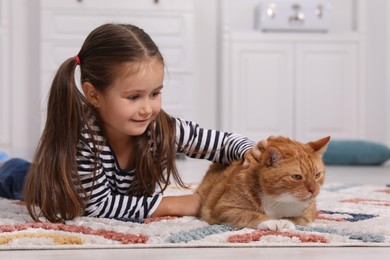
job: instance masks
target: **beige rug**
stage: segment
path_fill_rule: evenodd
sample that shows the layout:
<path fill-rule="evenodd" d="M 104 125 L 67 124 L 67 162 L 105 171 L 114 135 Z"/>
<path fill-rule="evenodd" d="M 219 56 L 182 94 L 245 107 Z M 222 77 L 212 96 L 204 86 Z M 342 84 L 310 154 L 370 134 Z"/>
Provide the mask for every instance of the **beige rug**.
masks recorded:
<path fill-rule="evenodd" d="M 229 226 L 223 225 L 210 225 L 198 219 L 191 217 L 178 218 L 174 217 L 140 220 L 131 219 L 123 220 L 90 218 L 82 217 L 64 224 L 36 223 L 32 222 L 24 206 L 17 201 L 0 199 L 0 250 L 45 249 L 111 248 L 158 247 L 254 247 L 337 246 L 390 246 L 390 185 L 376 186 L 345 184 L 328 184 L 323 187 L 318 200 L 319 211 L 317 221 L 306 227 L 299 227 L 292 231 L 265 231 L 250 229 L 237 230 Z M 184 193 L 182 191 L 171 189 L 169 194 Z"/>

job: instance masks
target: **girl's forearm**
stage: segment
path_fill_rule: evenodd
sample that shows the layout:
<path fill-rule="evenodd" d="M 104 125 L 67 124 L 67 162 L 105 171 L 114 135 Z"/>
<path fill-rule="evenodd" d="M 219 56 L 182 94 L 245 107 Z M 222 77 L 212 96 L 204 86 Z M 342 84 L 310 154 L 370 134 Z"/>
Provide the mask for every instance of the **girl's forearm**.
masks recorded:
<path fill-rule="evenodd" d="M 155 212 L 152 215 L 152 217 L 171 216 L 197 216 L 201 203 L 201 199 L 199 194 L 192 194 L 194 195 L 171 196 L 163 197 L 163 198 Z"/>

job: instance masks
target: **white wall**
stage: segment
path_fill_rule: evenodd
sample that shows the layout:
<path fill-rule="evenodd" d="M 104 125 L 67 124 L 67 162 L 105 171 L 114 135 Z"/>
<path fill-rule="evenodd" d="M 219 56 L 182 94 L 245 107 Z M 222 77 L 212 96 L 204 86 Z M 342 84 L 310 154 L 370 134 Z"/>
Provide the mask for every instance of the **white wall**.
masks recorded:
<path fill-rule="evenodd" d="M 197 122 L 202 126 L 210 128 L 218 128 L 217 119 L 217 112 L 218 106 L 217 101 L 218 95 L 217 91 L 218 77 L 217 69 L 218 69 L 217 59 L 218 51 L 217 44 L 218 46 L 218 0 L 194 0 L 195 16 L 195 41 L 194 46 L 195 52 L 194 56 L 195 64 L 195 81 L 193 86 L 198 89 L 195 103 L 199 105 L 195 108 L 195 116 L 193 120 Z"/>
<path fill-rule="evenodd" d="M 6 149 L 9 142 L 10 125 L 5 122 L 9 122 L 10 113 L 9 108 L 9 89 L 4 86 L 10 86 L 9 80 L 10 76 L 8 63 L 9 59 L 9 39 L 10 35 L 9 24 L 9 9 L 10 11 L 9 3 L 4 0 L 0 0 L 0 65 L 0 149 Z"/>
<path fill-rule="evenodd" d="M 31 158 L 40 134 L 39 67 L 39 0 L 10 0 L 11 50 L 11 94 L 11 114 L 9 122 L 0 122 L 2 127 L 10 127 L 10 144 L 7 151 L 13 156 L 20 156 L 26 158 Z M 366 125 L 365 130 L 367 139 L 390 143 L 390 106 L 386 100 L 390 100 L 390 91 L 388 86 L 390 82 L 390 53 L 386 52 L 390 37 L 389 19 L 390 5 L 386 0 L 368 0 L 368 7 L 365 11 L 368 19 L 366 28 L 367 34 L 367 78 L 368 86 L 365 99 L 366 105 Z M 219 66 L 218 61 L 218 29 L 219 5 L 221 0 L 194 0 L 196 28 L 195 45 L 195 63 L 194 72 L 195 78 L 194 87 L 198 88 L 197 94 L 194 98 L 198 105 L 193 120 L 206 127 L 218 128 L 218 98 L 222 95 L 217 91 Z M 336 13 L 349 13 L 354 0 L 332 0 L 338 7 Z M 336 20 L 332 24 L 334 30 L 343 30 L 354 25 L 344 19 Z"/>
<path fill-rule="evenodd" d="M 10 128 L 9 137 L 10 140 L 8 150 L 11 156 L 19 156 L 23 158 L 31 158 L 39 137 L 39 118 L 40 114 L 39 107 L 39 59 L 38 46 L 39 42 L 38 13 L 38 2 L 35 0 L 17 0 L 15 1 L 9 1 L 10 7 L 9 14 L 10 44 L 10 86 L 9 90 L 10 94 L 10 114 L 9 121 L 3 124 Z"/>
<path fill-rule="evenodd" d="M 366 116 L 365 120 L 366 124 L 366 138 L 374 141 L 385 142 L 387 137 L 387 133 L 390 129 L 386 129 L 386 122 L 388 119 L 389 115 L 386 110 L 386 90 L 389 82 L 387 77 L 386 60 L 386 55 L 388 47 L 387 40 L 386 42 L 388 28 L 387 17 L 389 13 L 387 8 L 388 0 L 369 0 L 367 4 L 368 9 L 367 13 L 366 36 L 367 34 L 366 67 L 367 87 L 365 92 L 366 96 Z"/>
<path fill-rule="evenodd" d="M 386 102 L 385 102 L 387 106 L 386 113 L 386 119 L 387 123 L 386 125 L 387 141 L 387 145 L 390 146 L 390 48 L 387 48 L 386 51 L 386 80 L 385 86 L 386 90 Z M 386 46 L 390 46 L 390 15 L 387 15 L 386 24 L 387 25 L 386 32 Z M 387 9 L 386 7 L 387 14 L 390 14 L 390 2 L 386 1 L 387 5 Z"/>

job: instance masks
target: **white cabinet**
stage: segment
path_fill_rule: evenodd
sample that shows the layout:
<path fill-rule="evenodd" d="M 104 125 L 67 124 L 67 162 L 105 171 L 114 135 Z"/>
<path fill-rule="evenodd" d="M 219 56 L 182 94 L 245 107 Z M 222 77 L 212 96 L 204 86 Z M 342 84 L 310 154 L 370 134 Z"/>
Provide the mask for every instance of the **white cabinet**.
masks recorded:
<path fill-rule="evenodd" d="M 9 66 L 9 50 L 10 34 L 9 17 L 8 15 L 10 11 L 9 2 L 8 0 L 0 0 L 0 65 L 0 150 L 9 150 L 9 142 L 10 138 L 9 133 L 9 127 L 10 123 L 9 116 L 10 115 L 9 100 L 10 99 L 9 92 L 10 79 L 9 77 L 10 73 Z"/>
<path fill-rule="evenodd" d="M 193 110 L 192 100 L 193 56 L 193 40 L 194 28 L 193 5 L 192 0 L 108 0 L 41 0 L 41 81 L 42 105 L 45 105 L 49 87 L 55 72 L 64 60 L 77 54 L 88 33 L 98 26 L 107 22 L 120 23 L 129 23 L 139 26 L 149 34 L 159 47 L 165 60 L 166 66 L 163 100 L 163 108 L 173 115 L 183 117 L 190 118 Z"/>
<path fill-rule="evenodd" d="M 313 140 L 329 135 L 335 138 L 357 138 L 361 135 L 360 131 L 361 117 L 359 116 L 360 92 L 359 39 L 354 35 L 348 36 L 341 40 L 337 37 L 325 35 L 313 37 L 309 35 L 260 35 L 256 33 L 248 32 L 244 33 L 233 33 L 224 39 L 224 48 L 222 58 L 224 64 L 222 75 L 224 98 L 222 105 L 222 127 L 247 136 L 255 140 L 263 139 L 271 135 L 284 135 L 304 141 Z"/>
<path fill-rule="evenodd" d="M 365 0 L 347 1 L 330 0 L 332 7 L 332 20 L 328 33 L 264 32 L 256 29 L 255 22 L 259 0 L 223 0 L 221 4 L 221 43 L 222 49 L 220 59 L 222 65 L 220 90 L 223 98 L 220 107 L 222 128 L 243 134 L 255 140 L 263 139 L 271 135 L 283 135 L 302 141 L 312 140 L 329 135 L 333 138 L 365 138 L 366 130 L 365 122 L 366 114 L 365 100 L 366 82 L 365 73 L 366 69 L 365 44 L 366 15 L 367 5 Z M 287 8 L 293 4 L 288 1 L 278 1 Z"/>

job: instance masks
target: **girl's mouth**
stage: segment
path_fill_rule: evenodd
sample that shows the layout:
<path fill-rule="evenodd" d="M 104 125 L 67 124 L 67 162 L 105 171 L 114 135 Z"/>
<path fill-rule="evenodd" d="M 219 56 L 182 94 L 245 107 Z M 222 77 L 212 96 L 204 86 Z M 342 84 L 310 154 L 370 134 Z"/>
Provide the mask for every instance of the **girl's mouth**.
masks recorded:
<path fill-rule="evenodd" d="M 136 123 L 142 123 L 140 124 L 145 123 L 149 122 L 149 119 L 144 119 L 146 120 L 131 120 Z"/>

